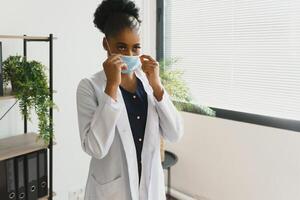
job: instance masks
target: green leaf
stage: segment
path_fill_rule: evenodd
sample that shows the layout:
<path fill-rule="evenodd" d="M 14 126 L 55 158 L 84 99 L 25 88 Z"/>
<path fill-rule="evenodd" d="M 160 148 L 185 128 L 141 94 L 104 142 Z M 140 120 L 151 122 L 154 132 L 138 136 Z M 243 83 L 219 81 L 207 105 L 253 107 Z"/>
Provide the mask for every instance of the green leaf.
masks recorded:
<path fill-rule="evenodd" d="M 26 61 L 24 57 L 18 55 L 14 56 L 9 56 L 3 63 L 3 76 L 6 87 L 10 82 L 13 87 L 13 93 L 19 101 L 19 106 L 23 120 L 26 115 L 28 120 L 31 120 L 30 112 L 34 109 L 38 117 L 39 137 L 44 140 L 45 144 L 49 144 L 50 139 L 53 138 L 53 131 L 50 126 L 49 115 L 49 108 L 58 108 L 53 101 L 50 100 L 50 93 L 48 83 L 48 78 L 46 75 L 45 70 L 47 69 L 43 64 L 39 62 L 34 60 L 30 61 Z"/>
<path fill-rule="evenodd" d="M 160 75 L 161 81 L 164 87 L 170 95 L 174 103 L 174 104 L 178 110 L 196 113 L 204 115 L 213 116 L 217 113 L 207 106 L 202 105 L 198 105 L 193 99 L 189 89 L 186 83 L 183 78 L 184 71 L 174 67 L 180 60 L 180 58 L 168 58 L 170 59 L 166 59 L 159 62 L 160 66 Z"/>

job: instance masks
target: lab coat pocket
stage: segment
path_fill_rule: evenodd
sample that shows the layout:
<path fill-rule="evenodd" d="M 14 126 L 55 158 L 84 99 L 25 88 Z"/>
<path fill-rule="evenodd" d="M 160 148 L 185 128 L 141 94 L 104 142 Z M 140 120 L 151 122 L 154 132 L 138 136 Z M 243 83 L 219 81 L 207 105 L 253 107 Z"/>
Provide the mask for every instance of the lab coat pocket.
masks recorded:
<path fill-rule="evenodd" d="M 102 196 L 103 200 L 121 200 L 124 193 L 122 190 L 122 182 L 123 178 L 121 175 L 114 179 L 114 180 L 101 184 L 93 174 L 91 176 L 92 181 L 95 185 L 95 195 L 99 200 Z"/>

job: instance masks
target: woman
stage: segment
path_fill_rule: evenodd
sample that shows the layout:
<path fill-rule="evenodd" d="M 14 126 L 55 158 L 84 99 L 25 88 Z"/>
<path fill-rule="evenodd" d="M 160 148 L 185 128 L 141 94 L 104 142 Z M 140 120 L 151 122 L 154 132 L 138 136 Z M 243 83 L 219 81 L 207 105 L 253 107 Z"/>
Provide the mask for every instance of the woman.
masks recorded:
<path fill-rule="evenodd" d="M 165 200 L 164 176 L 160 156 L 160 134 L 168 141 L 175 142 L 182 137 L 183 129 L 180 116 L 162 85 L 159 76 L 159 63 L 149 55 L 141 55 L 140 37 L 139 33 L 140 27 L 139 11 L 134 2 L 127 0 L 104 0 L 95 11 L 94 18 L 94 25 L 106 35 L 103 39 L 103 46 L 107 53 L 107 58 L 103 63 L 103 70 L 89 77 L 81 80 L 77 89 L 77 99 L 78 119 L 82 148 L 88 155 L 92 156 L 86 188 L 85 199 L 92 200 Z"/>

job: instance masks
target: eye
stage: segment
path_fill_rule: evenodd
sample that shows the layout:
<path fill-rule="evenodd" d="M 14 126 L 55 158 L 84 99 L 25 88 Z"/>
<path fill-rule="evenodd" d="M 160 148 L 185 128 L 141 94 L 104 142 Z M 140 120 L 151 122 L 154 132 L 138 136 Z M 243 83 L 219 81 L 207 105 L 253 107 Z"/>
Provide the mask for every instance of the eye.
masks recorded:
<path fill-rule="evenodd" d="M 124 46 L 118 46 L 118 50 L 122 51 L 126 50 L 126 47 Z"/>
<path fill-rule="evenodd" d="M 132 49 L 134 49 L 134 51 L 139 51 L 137 50 L 141 49 L 141 46 L 136 46 Z"/>

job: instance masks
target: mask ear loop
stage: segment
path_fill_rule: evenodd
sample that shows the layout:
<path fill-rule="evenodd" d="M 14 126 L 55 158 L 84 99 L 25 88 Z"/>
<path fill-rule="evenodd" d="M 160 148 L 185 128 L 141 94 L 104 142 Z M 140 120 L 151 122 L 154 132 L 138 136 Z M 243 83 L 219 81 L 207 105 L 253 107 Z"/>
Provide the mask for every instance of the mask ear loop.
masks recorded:
<path fill-rule="evenodd" d="M 106 45 L 107 43 L 107 48 L 109 56 L 111 56 L 112 55 L 110 47 L 108 42 L 107 37 L 105 37 Z M 126 70 L 127 69 L 127 65 L 125 63 L 125 67 L 122 67 L 122 69 Z"/>
<path fill-rule="evenodd" d="M 107 48 L 109 56 L 111 56 L 112 55 L 110 47 L 106 37 L 105 36 L 105 40 L 107 45 L 108 50 Z"/>

